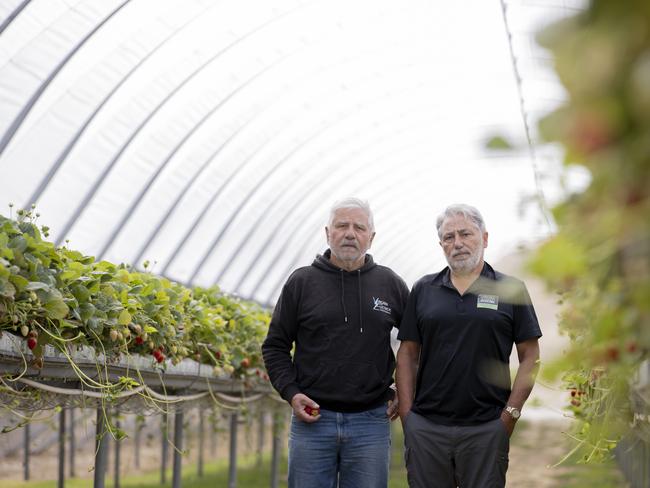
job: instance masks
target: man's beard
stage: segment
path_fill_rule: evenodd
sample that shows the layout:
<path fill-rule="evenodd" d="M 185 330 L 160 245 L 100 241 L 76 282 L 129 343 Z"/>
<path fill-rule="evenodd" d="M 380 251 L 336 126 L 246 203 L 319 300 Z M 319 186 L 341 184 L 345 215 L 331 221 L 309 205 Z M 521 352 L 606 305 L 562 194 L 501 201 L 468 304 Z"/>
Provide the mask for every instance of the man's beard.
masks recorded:
<path fill-rule="evenodd" d="M 450 257 L 446 257 L 449 266 L 455 273 L 462 274 L 468 273 L 472 271 L 477 267 L 480 262 L 482 258 L 482 253 L 478 251 L 470 255 L 467 259 L 459 260 L 454 260 Z"/>

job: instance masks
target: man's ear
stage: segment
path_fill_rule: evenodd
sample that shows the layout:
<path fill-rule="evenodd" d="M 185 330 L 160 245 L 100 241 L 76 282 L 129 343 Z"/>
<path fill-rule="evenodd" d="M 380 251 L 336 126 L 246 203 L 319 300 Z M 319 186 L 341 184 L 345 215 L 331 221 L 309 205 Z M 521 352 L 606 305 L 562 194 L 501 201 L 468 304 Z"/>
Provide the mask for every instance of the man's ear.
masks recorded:
<path fill-rule="evenodd" d="M 329 230 L 327 226 L 325 226 L 325 230 L 326 238 L 327 243 L 329 244 Z"/>
<path fill-rule="evenodd" d="M 373 232 L 370 238 L 368 248 L 369 250 L 371 246 L 373 241 L 376 234 L 376 232 Z"/>
<path fill-rule="evenodd" d="M 483 233 L 483 247 L 486 248 L 488 247 L 488 233 L 487 231 Z"/>

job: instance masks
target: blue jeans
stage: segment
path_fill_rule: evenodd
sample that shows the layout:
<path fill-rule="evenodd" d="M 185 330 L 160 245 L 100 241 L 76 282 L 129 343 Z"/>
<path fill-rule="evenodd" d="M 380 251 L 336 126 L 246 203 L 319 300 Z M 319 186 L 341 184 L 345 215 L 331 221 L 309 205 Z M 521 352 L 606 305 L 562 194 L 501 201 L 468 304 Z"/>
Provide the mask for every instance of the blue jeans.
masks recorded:
<path fill-rule="evenodd" d="M 390 422 L 386 414 L 387 405 L 383 405 L 367 411 L 356 413 L 342 413 L 321 409 L 321 417 L 317 422 L 309 424 L 292 417 L 289 439 L 289 467 L 288 488 L 374 488 L 387 488 L 390 447 Z"/>

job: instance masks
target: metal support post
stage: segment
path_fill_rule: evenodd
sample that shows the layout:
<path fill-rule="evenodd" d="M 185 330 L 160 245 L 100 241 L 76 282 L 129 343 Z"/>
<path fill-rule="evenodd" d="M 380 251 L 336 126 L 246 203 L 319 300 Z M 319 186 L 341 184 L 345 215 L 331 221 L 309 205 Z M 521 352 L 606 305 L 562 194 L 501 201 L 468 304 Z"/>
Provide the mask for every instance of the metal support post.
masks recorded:
<path fill-rule="evenodd" d="M 27 482 L 30 478 L 30 445 L 31 447 L 30 432 L 31 428 L 29 422 L 24 427 L 24 479 Z"/>
<path fill-rule="evenodd" d="M 276 411 L 273 415 L 272 438 L 272 449 L 271 472 L 271 488 L 279 488 L 279 471 L 281 442 L 280 437 L 280 424 L 282 416 L 281 413 Z"/>
<path fill-rule="evenodd" d="M 110 434 L 108 433 L 107 428 L 106 421 L 102 407 L 97 408 L 96 433 L 95 463 L 94 478 L 93 488 L 105 488 L 105 476 L 108 460 L 108 443 Z"/>
<path fill-rule="evenodd" d="M 198 440 L 199 444 L 198 449 L 198 476 L 203 478 L 204 472 L 204 430 L 205 426 L 204 417 L 204 412 L 203 408 L 199 406 L 199 425 Z"/>
<path fill-rule="evenodd" d="M 230 420 L 230 441 L 229 464 L 229 475 L 228 488 L 236 488 L 237 480 L 236 481 L 237 473 L 237 444 L 238 416 L 238 412 L 234 411 L 231 415 Z"/>
<path fill-rule="evenodd" d="M 119 438 L 115 438 L 114 459 L 114 482 L 113 484 L 114 488 L 120 488 L 120 467 L 121 459 L 120 461 L 121 442 Z M 118 431 L 120 430 L 119 412 L 115 412 L 116 419 L 115 422 L 115 426 Z"/>
<path fill-rule="evenodd" d="M 181 486 L 182 451 L 183 441 L 183 412 L 182 407 L 178 406 L 176 411 L 174 425 L 174 445 L 175 447 L 173 457 L 173 467 L 172 488 L 180 488 Z"/>
<path fill-rule="evenodd" d="M 70 478 L 74 478 L 76 476 L 75 467 L 75 452 L 76 448 L 75 435 L 75 414 L 74 416 L 75 409 L 70 407 L 69 412 L 69 423 L 70 423 L 68 435 L 69 435 L 69 474 Z"/>
<path fill-rule="evenodd" d="M 166 484 L 166 476 L 168 453 L 169 442 L 168 433 L 168 414 L 169 413 L 165 412 L 162 417 L 162 428 L 161 430 L 162 434 L 161 451 L 162 449 L 161 458 L 161 484 Z"/>
<path fill-rule="evenodd" d="M 59 414 L 59 424 L 58 467 L 58 477 L 57 488 L 64 488 L 65 480 L 65 446 L 66 424 L 65 420 L 66 418 L 66 412 L 65 408 L 62 408 Z"/>

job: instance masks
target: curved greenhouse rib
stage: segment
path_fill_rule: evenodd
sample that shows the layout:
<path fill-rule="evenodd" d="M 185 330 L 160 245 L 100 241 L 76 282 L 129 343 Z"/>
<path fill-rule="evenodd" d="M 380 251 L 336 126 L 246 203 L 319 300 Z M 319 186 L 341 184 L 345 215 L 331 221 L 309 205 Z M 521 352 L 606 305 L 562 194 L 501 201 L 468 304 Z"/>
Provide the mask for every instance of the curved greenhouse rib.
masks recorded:
<path fill-rule="evenodd" d="M 221 228 L 219 233 L 214 239 L 193 270 L 188 282 L 192 283 L 201 268 L 214 250 L 236 218 L 251 198 L 254 193 L 267 181 L 270 176 L 292 156 L 295 152 L 314 139 L 351 116 L 359 113 L 358 106 L 355 106 L 342 116 L 337 116 L 335 120 L 324 126 L 319 128 L 279 161 L 259 181 L 248 193 L 247 195 L 231 215 L 224 227 Z M 214 201 L 212 198 L 209 203 L 203 209 L 195 224 L 180 242 L 175 253 L 166 265 L 162 272 L 164 274 L 188 238 L 198 225 L 198 221 L 203 218 Z M 384 95 L 365 101 L 366 106 L 381 99 L 390 98 L 395 95 L 391 93 Z M 259 147 L 247 160 L 247 162 L 259 152 Z"/>
<path fill-rule="evenodd" d="M 289 273 L 299 264 L 298 262 L 302 255 L 313 240 L 313 235 L 308 235 L 300 247 L 294 254 L 294 258 L 282 273 L 278 274 L 278 279 L 272 287 L 264 302 L 268 305 L 272 305 L 271 300 L 279 291 L 283 285 Z M 278 251 L 270 261 L 268 265 L 262 274 L 260 279 L 253 289 L 258 288 L 270 274 L 271 270 L 278 262 L 281 255 L 288 248 L 288 244 L 294 236 L 289 234 L 281 246 L 278 247 Z M 393 152 L 381 156 L 383 160 L 388 156 L 393 156 Z M 322 194 L 330 194 L 326 191 L 323 191 Z"/>
<path fill-rule="evenodd" d="M 249 119 L 224 141 L 205 161 L 199 169 L 185 185 L 167 211 L 158 222 L 149 236 L 146 242 L 142 245 L 132 262 L 135 266 L 140 260 L 178 205 L 182 199 L 196 181 L 210 165 L 214 158 L 216 158 L 227 145 L 255 119 L 255 116 Z M 228 182 L 239 170 L 240 166 L 235 172 L 228 177 Z M 167 268 L 165 267 L 161 273 L 162 275 Z"/>
<path fill-rule="evenodd" d="M 221 229 L 219 233 L 213 240 L 207 250 L 197 264 L 194 269 L 188 281 L 192 283 L 194 279 L 205 262 L 215 249 L 225 234 L 243 209 L 255 194 L 282 165 L 288 160 L 298 151 L 320 135 L 325 129 L 320 129 L 291 150 L 288 154 L 273 165 L 254 186 L 240 202 L 234 212 L 232 212 L 227 222 Z"/>
<path fill-rule="evenodd" d="M 0 36 L 4 31 L 22 11 L 32 0 L 25 0 L 20 4 L 18 5 L 0 25 Z"/>
<path fill-rule="evenodd" d="M 295 185 L 303 189 L 293 199 L 293 203 L 280 221 L 287 222 L 287 217 L 295 212 L 304 202 L 305 197 L 313 193 L 329 179 L 335 176 L 338 168 L 324 165 L 323 171 L 313 180 L 313 184 Z M 269 214 L 271 209 L 275 207 L 285 193 L 281 192 L 257 219 L 245 236 L 240 239 L 234 247 L 234 251 L 225 261 L 225 266 L 214 278 L 213 283 L 218 284 L 234 262 L 237 252 L 242 249 L 251 238 L 259 226 Z M 237 292 L 244 283 L 255 265 L 259 263 L 263 253 L 267 250 L 280 233 L 273 232 L 269 234 L 267 240 L 262 244 L 244 272 L 240 274 L 240 278 L 232 289 Z M 388 134 L 373 139 L 360 147 L 352 147 L 349 153 L 361 153 L 368 148 L 375 147 L 379 141 L 386 141 L 408 130 L 410 124 L 396 131 L 390 124 L 395 120 L 391 119 L 385 123 L 389 128 Z M 338 159 L 346 159 L 345 154 Z M 330 194 L 327 189 L 323 194 Z"/>
<path fill-rule="evenodd" d="M 256 255 L 251 259 L 248 267 L 241 275 L 239 280 L 233 288 L 234 291 L 239 290 L 244 283 L 254 267 L 259 264 L 263 254 L 279 236 L 284 235 L 280 232 L 273 232 L 260 247 Z M 336 176 L 336 171 L 328 167 L 326 170 L 327 175 L 321 179 L 317 179 L 315 184 L 311 187 L 305 186 L 308 190 L 302 193 L 305 195 L 310 194 L 320 187 L 323 188 L 326 181 L 331 177 Z M 289 216 L 293 215 L 297 209 L 305 204 L 302 196 L 294 199 L 294 203 L 288 210 L 282 218 L 282 222 L 290 222 Z M 253 288 L 257 289 L 260 285 L 262 281 L 276 262 L 279 255 L 271 260 L 265 271 L 261 273 L 262 279 L 255 284 Z M 366 148 L 376 146 L 379 140 L 375 138 L 360 148 L 351 148 L 352 153 L 362 153 Z M 409 127 L 397 131 L 390 132 L 390 136 L 381 138 L 380 141 L 385 141 L 399 135 Z M 288 243 L 293 236 L 290 233 L 278 249 L 286 249 Z M 330 189 L 327 187 L 320 192 L 324 195 L 330 195 Z M 218 285 L 220 277 L 225 273 L 225 269 L 220 275 L 215 278 L 214 283 Z M 334 186 L 337 181 L 331 181 L 328 186 Z M 243 246 L 243 239 L 239 246 L 235 246 L 238 249 Z M 393 152 L 381 156 L 384 158 L 390 154 L 392 157 Z M 227 260 L 226 271 L 230 264 Z M 250 238 L 251 231 L 247 237 Z"/>
<path fill-rule="evenodd" d="M 130 0 L 125 0 L 78 42 L 74 47 L 59 63 L 54 69 L 40 85 L 14 119 L 0 140 L 0 156 L 1 156 L 22 123 L 49 85 L 68 62 L 85 44 L 93 35 L 122 9 Z"/>
<path fill-rule="evenodd" d="M 180 32 L 188 25 L 201 16 L 212 6 L 210 6 L 189 20 L 184 24 L 175 30 L 158 44 L 128 71 L 124 76 L 103 99 L 79 128 L 50 167 L 50 168 L 37 187 L 23 205 L 24 210 L 29 208 L 32 203 L 36 203 L 69 154 L 74 148 L 89 126 L 99 113 L 104 106 L 111 100 L 114 95 L 135 72 L 139 68 L 168 42 Z"/>
<path fill-rule="evenodd" d="M 219 109 L 245 88 L 246 88 L 272 68 L 276 66 L 290 55 L 286 55 L 266 67 L 241 84 L 212 108 L 185 134 L 159 166 L 143 187 L 129 207 L 123 215 L 117 225 L 113 227 L 110 236 L 98 254 L 100 261 L 104 255 L 113 243 L 123 227 L 132 216 L 135 210 L 139 205 L 148 191 L 158 178 L 164 169 L 178 152 L 197 130 L 199 130 L 208 119 Z"/>
<path fill-rule="evenodd" d="M 90 189 L 85 195 L 81 202 L 75 209 L 72 216 L 66 223 L 57 240 L 56 245 L 60 245 L 70 230 L 75 224 L 85 208 L 92 199 L 124 152 L 145 126 L 166 104 L 169 100 L 200 73 L 210 64 L 232 48 L 258 32 L 270 24 L 302 7 L 302 4 L 300 6 L 288 11 L 261 24 L 244 35 L 238 38 L 219 51 L 191 73 L 168 94 L 149 114 L 135 129 L 105 168 Z"/>

